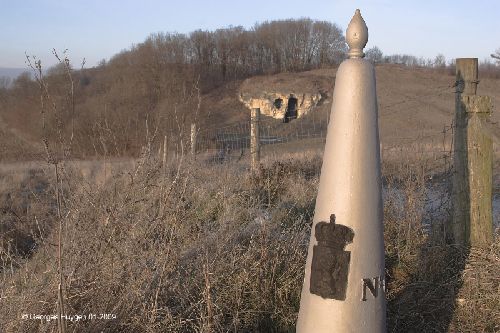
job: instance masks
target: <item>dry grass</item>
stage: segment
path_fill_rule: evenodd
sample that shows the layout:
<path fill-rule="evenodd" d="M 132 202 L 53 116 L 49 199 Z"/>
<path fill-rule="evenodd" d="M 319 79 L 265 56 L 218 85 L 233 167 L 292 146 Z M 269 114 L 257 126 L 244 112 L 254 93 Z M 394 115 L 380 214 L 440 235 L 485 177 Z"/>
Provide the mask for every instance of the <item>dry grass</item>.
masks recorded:
<path fill-rule="evenodd" d="M 66 196 L 65 207 L 66 214 L 64 236 L 67 314 L 108 313 L 117 314 L 118 320 L 95 320 L 70 324 L 71 330 L 92 332 L 101 330 L 124 331 L 217 331 L 229 329 L 244 330 L 285 330 L 294 326 L 302 276 L 303 262 L 315 185 L 305 178 L 309 172 L 304 164 L 304 176 L 297 175 L 303 171 L 295 165 L 284 164 L 281 172 L 262 179 L 255 179 L 238 165 L 218 166 L 208 169 L 197 163 L 185 166 L 177 178 L 175 168 L 168 175 L 168 187 L 161 192 L 161 173 L 157 165 L 145 163 L 140 169 L 110 181 L 107 187 L 97 191 L 91 186 Z M 57 282 L 54 241 L 49 235 L 29 260 L 22 261 L 12 273 L 6 270 L 2 289 L 1 326 L 8 331 L 54 331 L 56 322 L 20 321 L 22 313 L 54 314 L 56 301 L 53 289 Z M 299 187 L 286 178 L 287 172 L 295 173 L 294 181 L 302 180 Z M 67 191 L 74 187 L 71 176 Z M 208 177 L 215 181 L 207 183 Z"/>
<path fill-rule="evenodd" d="M 69 332 L 280 332 L 293 331 L 297 315 L 307 246 L 317 190 L 321 160 L 316 154 L 265 162 L 259 173 L 249 173 L 247 160 L 207 166 L 203 161 L 186 160 L 179 169 L 176 159 L 164 172 L 157 161 L 146 158 L 107 179 L 104 186 L 89 181 L 74 166 L 66 165 L 63 172 L 64 264 L 66 311 L 68 315 L 110 313 L 117 319 L 68 321 Z M 439 228 L 449 216 L 446 195 L 439 204 L 429 206 L 428 200 L 435 188 L 445 192 L 450 176 L 444 172 L 431 172 L 432 163 L 412 158 L 384 165 L 385 198 L 384 203 L 386 252 L 388 284 L 388 328 L 390 332 L 494 332 L 499 330 L 499 252 L 498 242 L 489 250 L 472 250 L 469 256 L 463 250 L 445 246 Z M 57 300 L 56 232 L 51 229 L 54 203 L 47 199 L 40 208 L 32 209 L 20 220 L 12 220 L 11 228 L 25 229 L 35 244 L 34 251 L 12 253 L 14 260 L 4 261 L 0 291 L 0 329 L 6 332 L 55 332 L 58 321 L 21 320 L 22 314 L 56 314 Z M 44 233 L 32 229 L 35 214 L 39 216 L 44 210 Z M 23 207 L 12 207 L 17 215 Z M 20 184 L 19 179 L 12 179 L 9 183 Z M 22 242 L 14 246 L 23 250 Z M 11 233 L 11 240 L 20 238 Z M 33 195 L 25 200 L 33 202 Z"/>
<path fill-rule="evenodd" d="M 500 252 L 498 234 L 495 242 L 490 249 L 467 249 L 446 245 L 444 227 L 450 216 L 451 170 L 449 160 L 443 159 L 437 164 L 434 155 L 418 154 L 401 154 L 399 158 L 386 161 L 384 168 L 386 187 L 384 203 L 385 242 L 386 248 L 386 266 L 388 285 L 388 332 L 496 332 L 500 330 L 500 280 L 497 275 L 500 270 Z"/>

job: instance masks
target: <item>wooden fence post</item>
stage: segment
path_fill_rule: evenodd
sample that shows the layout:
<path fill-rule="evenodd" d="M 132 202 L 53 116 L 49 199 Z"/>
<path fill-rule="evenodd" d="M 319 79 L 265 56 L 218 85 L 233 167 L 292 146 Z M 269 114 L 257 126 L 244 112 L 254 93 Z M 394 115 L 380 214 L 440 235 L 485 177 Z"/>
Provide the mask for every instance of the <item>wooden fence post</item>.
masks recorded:
<path fill-rule="evenodd" d="M 163 147 L 163 151 L 162 166 L 164 170 L 166 169 L 167 157 L 167 135 L 165 135 L 164 138 Z"/>
<path fill-rule="evenodd" d="M 489 246 L 493 240 L 492 197 L 492 174 L 493 162 L 492 139 L 485 129 L 485 123 L 492 110 L 492 99 L 487 96 L 476 96 L 478 80 L 478 63 L 477 58 L 465 58 L 456 60 L 456 83 L 457 87 L 455 105 L 456 105 L 455 118 L 456 129 L 454 133 L 454 159 L 453 188 L 452 194 L 453 200 L 453 209 L 452 224 L 448 229 L 448 239 L 453 239 L 453 243 L 465 246 Z"/>
<path fill-rule="evenodd" d="M 468 245 L 482 247 L 488 247 L 493 241 L 492 189 L 493 153 L 493 149 L 492 138 L 485 128 L 486 123 L 486 119 L 490 116 L 492 108 L 492 99 L 488 96 L 470 96 L 464 95 L 461 100 L 467 116 L 467 152 L 469 191 L 470 200 L 469 213 L 470 226 L 466 226 L 466 230 L 469 234 Z"/>
<path fill-rule="evenodd" d="M 259 141 L 260 135 L 259 131 L 260 113 L 260 108 L 252 108 L 251 111 L 251 166 L 252 170 L 257 170 L 260 162 L 260 139 Z"/>
<path fill-rule="evenodd" d="M 191 125 L 191 155 L 193 155 L 194 156 L 196 152 L 196 143 L 197 135 L 196 130 L 196 125 L 197 124 L 193 123 Z"/>

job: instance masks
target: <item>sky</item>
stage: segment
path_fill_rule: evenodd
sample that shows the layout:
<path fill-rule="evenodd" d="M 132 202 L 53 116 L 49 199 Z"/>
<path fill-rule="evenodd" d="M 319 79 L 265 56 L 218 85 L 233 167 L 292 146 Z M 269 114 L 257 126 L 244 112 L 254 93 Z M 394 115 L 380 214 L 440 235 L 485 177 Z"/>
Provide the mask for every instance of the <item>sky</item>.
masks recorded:
<path fill-rule="evenodd" d="M 500 46 L 500 0 L 453 1 L 407 0 L 362 0 L 358 1 L 338 0 L 252 0 L 248 1 L 228 0 L 83 0 L 0 0 L 0 67 L 26 67 L 25 54 L 41 59 L 43 67 L 48 68 L 58 62 L 51 52 L 54 48 L 60 53 L 67 49 L 67 54 L 73 64 L 79 64 L 86 58 L 86 67 L 95 66 L 102 58 L 107 60 L 115 54 L 145 40 L 151 33 L 160 32 L 188 33 L 196 29 L 208 30 L 239 25 L 250 29 L 255 23 L 270 20 L 305 17 L 332 22 L 340 26 L 344 32 L 356 8 L 360 9 L 369 30 L 369 39 L 367 47 L 378 46 L 385 55 L 396 54 L 409 54 L 419 57 L 432 58 L 441 53 L 448 60 L 459 57 L 474 57 L 484 60 Z"/>

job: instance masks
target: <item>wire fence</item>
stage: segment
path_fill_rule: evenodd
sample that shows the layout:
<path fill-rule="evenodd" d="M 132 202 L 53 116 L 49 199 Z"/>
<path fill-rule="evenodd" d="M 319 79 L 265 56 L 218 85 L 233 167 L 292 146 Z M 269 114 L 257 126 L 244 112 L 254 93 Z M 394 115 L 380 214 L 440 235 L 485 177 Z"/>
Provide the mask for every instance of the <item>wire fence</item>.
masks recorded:
<path fill-rule="evenodd" d="M 284 147 L 291 143 L 300 146 L 297 141 L 314 141 L 325 142 L 329 120 L 329 112 L 320 113 L 312 111 L 301 117 L 285 123 L 280 119 L 275 119 L 271 117 L 261 117 L 259 124 L 259 136 L 260 146 L 265 150 L 268 145 L 280 145 Z M 199 129 L 196 138 L 196 152 L 211 154 L 222 160 L 235 156 L 239 158 L 249 153 L 251 144 L 250 119 L 249 120 L 216 127 Z M 448 164 L 451 159 L 453 131 L 453 124 L 444 126 L 443 131 L 438 131 L 415 136 L 402 136 L 385 138 L 387 142 L 397 142 L 397 144 L 381 144 L 381 150 L 382 156 L 399 153 L 403 150 L 417 150 L 422 153 L 434 154 L 438 158 L 444 159 Z M 386 105 L 380 104 L 380 115 L 382 119 L 396 112 L 405 111 L 410 111 L 424 104 L 429 104 L 429 98 L 440 97 L 447 94 L 451 99 L 454 94 L 455 83 L 436 87 L 432 93 L 414 96 L 405 96 L 401 100 Z"/>
<path fill-rule="evenodd" d="M 456 172 L 453 162 L 456 155 L 454 138 L 458 138 L 457 129 L 450 109 L 450 120 L 439 130 L 426 128 L 415 123 L 411 132 L 400 135 L 384 136 L 380 145 L 382 172 L 385 176 L 392 175 L 399 176 L 419 170 L 425 178 L 426 208 L 429 212 L 442 212 L 449 209 L 452 196 L 452 179 Z M 302 156 L 314 157 L 316 153 L 322 154 L 325 144 L 330 112 L 317 109 L 288 122 L 270 117 L 259 117 L 259 140 L 261 148 L 262 162 L 282 161 L 286 159 Z M 212 163 L 225 164 L 229 167 L 234 166 L 231 162 L 244 162 L 237 166 L 246 169 L 251 165 L 251 120 L 249 116 L 247 120 L 208 128 L 196 129 L 195 151 L 198 159 Z M 425 105 L 430 116 L 437 108 L 432 102 L 433 98 L 445 98 L 451 101 L 455 99 L 455 83 L 435 88 L 433 93 L 414 96 L 405 96 L 400 100 L 390 104 L 380 103 L 379 108 L 379 119 L 384 122 L 386 117 L 397 112 L 409 112 Z M 492 205 L 494 226 L 500 226 L 500 165 L 498 145 L 493 147 L 493 172 Z M 180 139 L 171 133 L 168 152 L 176 157 L 188 152 L 189 138 Z"/>
<path fill-rule="evenodd" d="M 271 154 L 278 160 L 281 155 L 291 152 L 307 152 L 309 148 L 323 149 L 326 138 L 330 112 L 319 112 L 315 109 L 296 119 L 285 123 L 282 119 L 276 119 L 271 117 L 261 116 L 259 123 L 259 140 L 264 159 Z M 412 130 L 412 135 L 404 135 L 384 136 L 380 148 L 382 161 L 391 160 L 409 156 L 415 158 L 424 156 L 439 170 L 448 172 L 452 169 L 453 153 L 453 141 L 455 126 L 450 118 L 450 123 L 443 126 L 442 130 L 433 130 L 423 127 Z M 246 120 L 220 126 L 198 128 L 196 137 L 195 150 L 200 157 L 219 162 L 238 160 L 250 156 L 251 144 L 251 125 L 250 117 Z M 435 87 L 432 93 L 408 96 L 404 96 L 399 100 L 389 104 L 379 103 L 379 116 L 382 122 L 385 117 L 397 112 L 409 112 L 423 105 L 427 106 L 430 114 L 434 107 L 432 103 L 432 98 L 445 98 L 453 101 L 456 91 L 456 82 Z M 181 146 L 173 136 L 169 143 L 176 155 L 181 154 Z M 495 173 L 498 173 L 499 163 L 495 161 Z M 189 150 L 184 144 L 184 154 Z"/>
<path fill-rule="evenodd" d="M 260 145 L 267 145 L 287 143 L 300 140 L 315 138 L 326 139 L 327 123 L 327 119 L 323 119 L 310 116 L 306 123 L 301 119 L 297 119 L 289 123 L 284 123 L 276 119 L 267 119 L 259 122 L 260 133 L 259 138 Z M 232 151 L 246 149 L 250 149 L 250 121 L 231 124 L 223 127 L 204 130 L 198 132 L 196 143 L 196 150 L 200 152 L 214 150 L 228 150 Z"/>

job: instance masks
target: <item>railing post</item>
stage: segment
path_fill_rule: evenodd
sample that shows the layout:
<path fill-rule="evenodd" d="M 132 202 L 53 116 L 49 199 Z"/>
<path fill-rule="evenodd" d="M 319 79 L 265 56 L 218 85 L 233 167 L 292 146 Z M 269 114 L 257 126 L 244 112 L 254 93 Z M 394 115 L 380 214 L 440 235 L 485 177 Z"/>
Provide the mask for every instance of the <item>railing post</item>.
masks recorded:
<path fill-rule="evenodd" d="M 259 141 L 260 135 L 259 131 L 260 123 L 260 108 L 252 108 L 251 111 L 251 166 L 252 170 L 257 170 L 260 162 L 260 139 Z"/>
<path fill-rule="evenodd" d="M 447 228 L 448 240 L 462 246 L 489 246 L 493 240 L 492 195 L 492 184 L 493 150 L 491 137 L 485 129 L 486 119 L 490 116 L 492 108 L 492 99 L 487 96 L 476 96 L 478 80 L 478 58 L 463 58 L 456 61 L 456 82 L 455 119 L 456 129 L 454 133 L 454 165 L 452 197 L 453 211 L 451 226 Z"/>

